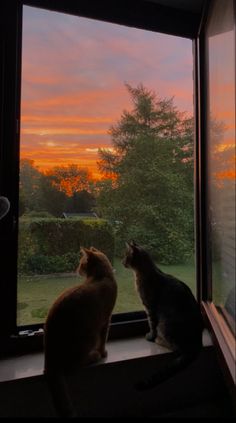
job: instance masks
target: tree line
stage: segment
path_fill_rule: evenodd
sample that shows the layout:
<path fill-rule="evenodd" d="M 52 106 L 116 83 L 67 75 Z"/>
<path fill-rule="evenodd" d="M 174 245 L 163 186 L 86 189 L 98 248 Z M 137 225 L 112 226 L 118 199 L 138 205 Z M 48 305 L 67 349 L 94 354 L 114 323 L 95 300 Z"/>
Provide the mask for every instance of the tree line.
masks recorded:
<path fill-rule="evenodd" d="M 32 160 L 26 159 L 20 160 L 20 184 L 19 207 L 19 212 L 20 216 L 37 214 L 42 216 L 51 215 L 59 218 L 63 212 L 72 212 L 77 213 L 90 211 L 95 205 L 95 198 L 92 193 L 93 189 L 92 187 L 93 183 L 91 179 L 89 171 L 85 168 L 81 168 L 74 164 L 66 166 L 56 166 L 44 173 L 37 168 Z"/>

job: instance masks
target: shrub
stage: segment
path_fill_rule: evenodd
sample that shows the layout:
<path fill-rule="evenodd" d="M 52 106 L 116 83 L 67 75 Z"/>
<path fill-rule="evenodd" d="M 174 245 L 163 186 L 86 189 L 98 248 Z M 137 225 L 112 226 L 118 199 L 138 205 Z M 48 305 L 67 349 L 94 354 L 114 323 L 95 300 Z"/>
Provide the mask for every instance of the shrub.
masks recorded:
<path fill-rule="evenodd" d="M 194 243 L 192 239 L 182 238 L 180 237 L 178 232 L 173 229 L 168 231 L 168 230 L 162 232 L 161 237 L 153 230 L 148 230 L 138 226 L 129 227 L 129 229 L 125 232 L 117 232 L 116 241 L 116 255 L 123 256 L 125 248 L 125 242 L 132 239 L 149 251 L 153 258 L 160 264 L 169 265 L 185 263 L 192 257 L 194 250 Z"/>
<path fill-rule="evenodd" d="M 46 211 L 38 211 L 33 210 L 25 212 L 22 216 L 22 218 L 31 218 L 29 219 L 36 218 L 50 218 L 54 216 L 50 213 Z"/>
<path fill-rule="evenodd" d="M 32 255 L 28 257 L 27 264 L 28 271 L 31 273 L 42 274 L 56 273 L 67 272 L 74 272 L 78 264 L 79 259 L 78 254 L 74 253 L 68 253 L 61 256 L 55 255 L 57 256 L 37 255 Z"/>
<path fill-rule="evenodd" d="M 45 273 L 74 271 L 78 263 L 78 255 L 81 246 L 86 247 L 94 246 L 105 253 L 113 263 L 114 253 L 114 234 L 111 226 L 106 220 L 98 219 L 88 219 L 84 220 L 72 219 L 60 219 L 52 218 L 42 219 L 37 219 L 21 219 L 19 227 L 19 245 L 18 268 L 20 273 Z"/>

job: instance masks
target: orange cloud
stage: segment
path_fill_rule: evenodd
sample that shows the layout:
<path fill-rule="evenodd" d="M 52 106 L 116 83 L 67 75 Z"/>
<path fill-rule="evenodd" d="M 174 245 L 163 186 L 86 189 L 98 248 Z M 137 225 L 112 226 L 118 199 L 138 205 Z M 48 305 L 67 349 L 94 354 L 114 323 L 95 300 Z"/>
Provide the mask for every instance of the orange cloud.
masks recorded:
<path fill-rule="evenodd" d="M 40 128 L 34 128 L 36 129 L 30 128 L 26 128 L 21 130 L 22 135 L 26 134 L 39 135 L 41 136 L 46 135 L 95 135 L 106 134 L 108 130 L 92 129 L 79 129 L 78 127 L 72 128 L 74 127 L 65 127 L 57 128 L 59 127 L 46 128 L 42 127 Z"/>
<path fill-rule="evenodd" d="M 79 143 L 67 142 L 60 143 L 55 141 L 46 140 L 41 142 L 37 142 L 37 147 L 32 145 L 31 143 L 23 143 L 21 150 L 21 159 L 26 158 L 33 160 L 37 166 L 42 171 L 46 171 L 56 165 L 61 166 L 71 164 L 76 164 L 81 167 L 85 167 L 89 169 L 93 178 L 100 179 L 101 177 L 97 167 L 97 162 L 99 158 L 98 154 L 98 146 L 91 144 L 82 146 Z M 100 143 L 99 148 L 107 148 L 107 143 Z"/>
<path fill-rule="evenodd" d="M 61 165 L 74 163 L 79 165 L 88 167 L 96 178 L 101 177 L 97 168 L 98 152 L 98 148 L 105 148 L 109 147 L 110 141 L 108 134 L 109 129 L 119 118 L 125 106 L 129 104 L 129 97 L 124 86 L 121 88 L 117 86 L 109 90 L 97 90 L 69 95 L 57 95 L 34 100 L 22 100 L 22 107 L 21 130 L 21 158 L 31 158 L 41 170 L 45 170 L 57 164 Z M 71 137 L 75 137 L 75 142 L 72 142 Z M 100 141 L 102 136 L 105 141 Z"/>
<path fill-rule="evenodd" d="M 75 107 L 82 106 L 82 110 L 87 111 L 87 106 L 92 106 L 92 109 L 88 111 L 91 112 L 95 108 L 101 110 L 101 105 L 103 110 L 105 108 L 108 110 L 117 109 L 117 103 L 123 109 L 128 102 L 128 94 L 124 95 L 126 91 L 122 83 L 118 86 L 107 89 L 98 89 L 82 91 L 82 90 L 72 94 L 60 95 L 55 95 L 49 98 L 47 94 L 43 99 L 29 100 L 22 100 L 22 115 L 24 115 L 27 110 L 32 111 L 32 109 L 38 112 L 39 110 L 44 111 L 49 109 L 51 113 L 54 112 L 59 106 L 61 111 L 67 107 Z M 70 113 L 74 114 L 73 108 Z"/>
<path fill-rule="evenodd" d="M 55 123 L 61 123 L 65 124 L 66 123 L 70 124 L 87 123 L 92 124 L 97 123 L 106 123 L 111 124 L 113 121 L 112 117 L 94 117 L 70 115 L 71 116 L 59 115 L 55 115 L 51 116 L 45 115 L 40 116 L 32 114 L 33 115 L 22 115 L 21 120 L 22 122 L 26 122 L 26 124 L 33 123 L 39 124 L 42 125 L 45 123 L 50 123 L 48 124 Z"/>

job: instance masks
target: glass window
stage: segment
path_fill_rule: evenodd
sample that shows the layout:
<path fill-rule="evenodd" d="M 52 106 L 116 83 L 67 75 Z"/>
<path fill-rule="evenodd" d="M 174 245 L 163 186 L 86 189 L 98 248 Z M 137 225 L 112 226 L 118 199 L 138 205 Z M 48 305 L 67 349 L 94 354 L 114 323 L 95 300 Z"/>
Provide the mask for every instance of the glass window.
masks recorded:
<path fill-rule="evenodd" d="M 118 282 L 118 299 L 115 309 L 116 313 L 135 311 L 143 308 L 135 290 L 132 272 L 124 268 L 121 261 L 125 248 L 125 241 L 133 239 L 148 249 L 162 270 L 177 276 L 188 284 L 195 294 L 193 186 L 193 117 L 192 44 L 190 40 L 59 13 L 23 6 L 22 80 L 21 103 L 19 240 L 18 247 L 18 325 L 43 322 L 50 304 L 64 288 L 81 282 L 75 272 L 78 264 L 80 245 L 101 248 L 112 260 Z"/>
<path fill-rule="evenodd" d="M 210 227 L 211 231 L 212 261 L 212 290 L 213 302 L 220 307 L 231 327 L 235 332 L 235 88 L 235 27 L 233 15 L 233 0 L 223 1 L 217 0 L 209 21 L 207 36 L 208 87 L 208 166 L 209 172 L 208 179 Z"/>

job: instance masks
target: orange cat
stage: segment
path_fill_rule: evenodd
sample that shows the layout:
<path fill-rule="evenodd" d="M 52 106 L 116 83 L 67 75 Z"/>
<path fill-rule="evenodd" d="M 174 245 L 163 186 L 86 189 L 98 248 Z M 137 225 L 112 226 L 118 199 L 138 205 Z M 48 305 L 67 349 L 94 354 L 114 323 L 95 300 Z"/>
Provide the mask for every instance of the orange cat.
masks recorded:
<path fill-rule="evenodd" d="M 64 291 L 56 300 L 50 309 L 44 327 L 45 365 L 45 373 L 54 401 L 57 410 L 61 416 L 75 416 L 75 415 L 65 381 L 65 376 L 71 372 L 83 365 L 87 365 L 98 361 L 107 355 L 105 347 L 108 333 L 111 315 L 116 301 L 117 293 L 117 285 L 114 275 L 112 266 L 106 255 L 93 247 L 89 249 L 81 248 L 82 255 L 78 269 L 79 274 L 86 277 L 84 282 L 78 286 L 72 287 Z"/>

